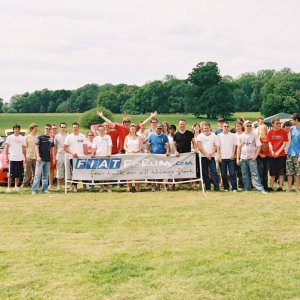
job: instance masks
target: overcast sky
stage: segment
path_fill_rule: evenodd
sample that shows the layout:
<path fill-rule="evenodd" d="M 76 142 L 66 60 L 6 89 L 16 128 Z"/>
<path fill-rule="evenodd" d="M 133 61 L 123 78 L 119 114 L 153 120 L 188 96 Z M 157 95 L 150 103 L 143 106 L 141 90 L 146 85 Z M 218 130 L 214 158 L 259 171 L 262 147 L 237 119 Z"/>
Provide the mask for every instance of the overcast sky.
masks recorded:
<path fill-rule="evenodd" d="M 280 69 L 287 66 L 300 73 L 300 53 L 299 20 L 300 0 L 147 0 L 47 0 L 0 0 L 0 97 L 8 101 L 13 95 L 45 88 L 52 89 L 74 89 L 88 83 L 124 83 L 141 85 L 148 81 L 163 79 L 165 75 L 172 74 L 179 78 L 186 78 L 188 74 L 197 63 L 203 61 L 217 61 L 222 75 L 230 75 L 235 78 L 245 72 L 256 72 L 262 69 Z"/>

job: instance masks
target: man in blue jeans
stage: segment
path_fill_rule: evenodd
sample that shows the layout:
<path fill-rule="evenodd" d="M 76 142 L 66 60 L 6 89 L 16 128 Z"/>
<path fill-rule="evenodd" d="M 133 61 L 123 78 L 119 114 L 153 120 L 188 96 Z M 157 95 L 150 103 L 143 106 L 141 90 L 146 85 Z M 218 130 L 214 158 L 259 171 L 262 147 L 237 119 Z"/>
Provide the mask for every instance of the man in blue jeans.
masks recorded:
<path fill-rule="evenodd" d="M 235 171 L 235 156 L 236 138 L 234 134 L 229 131 L 229 123 L 224 121 L 223 126 L 223 131 L 217 135 L 216 146 L 217 146 L 218 160 L 219 160 L 222 179 L 224 189 L 225 193 L 229 191 L 229 185 L 227 177 L 227 172 L 229 171 L 230 178 L 232 190 L 233 192 L 237 192 L 237 183 Z"/>
<path fill-rule="evenodd" d="M 248 120 L 244 122 L 245 131 L 240 137 L 237 141 L 237 156 L 236 161 L 237 165 L 241 165 L 242 174 L 245 187 L 246 191 L 251 191 L 251 177 L 256 190 L 264 194 L 267 193 L 264 189 L 259 176 L 257 164 L 257 157 L 260 151 L 261 145 L 260 139 L 256 134 L 252 132 L 252 122 Z"/>
<path fill-rule="evenodd" d="M 32 187 L 32 195 L 36 195 L 40 184 L 41 174 L 42 176 L 42 192 L 46 193 L 50 193 L 48 190 L 48 185 L 50 166 L 50 152 L 52 152 L 52 157 L 55 161 L 54 148 L 54 143 L 52 137 L 50 136 L 51 130 L 51 124 L 46 124 L 44 128 L 44 134 L 40 135 L 37 139 L 35 148 L 37 159 L 34 179 Z"/>

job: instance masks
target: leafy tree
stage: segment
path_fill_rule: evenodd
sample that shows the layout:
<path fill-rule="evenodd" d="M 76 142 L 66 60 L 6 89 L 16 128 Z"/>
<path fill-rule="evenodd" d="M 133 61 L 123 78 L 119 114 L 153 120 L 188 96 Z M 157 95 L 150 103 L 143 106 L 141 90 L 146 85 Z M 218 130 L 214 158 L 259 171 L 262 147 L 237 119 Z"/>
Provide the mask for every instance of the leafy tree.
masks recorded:
<path fill-rule="evenodd" d="M 3 113 L 3 107 L 4 101 L 1 97 L 0 99 L 0 113 Z"/>

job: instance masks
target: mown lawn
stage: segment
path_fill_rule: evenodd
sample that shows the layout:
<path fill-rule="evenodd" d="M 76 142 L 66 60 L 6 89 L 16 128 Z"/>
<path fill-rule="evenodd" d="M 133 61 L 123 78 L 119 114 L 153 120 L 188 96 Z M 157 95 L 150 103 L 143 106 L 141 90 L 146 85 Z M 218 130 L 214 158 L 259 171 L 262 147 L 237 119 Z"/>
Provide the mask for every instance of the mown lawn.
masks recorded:
<path fill-rule="evenodd" d="M 3 194 L 4 188 L 0 189 L 0 299 L 300 299 L 300 225 L 299 210 L 300 198 L 294 194 L 277 193 L 262 195 L 255 192 L 247 193 L 210 193 L 206 200 L 200 191 L 185 191 L 129 194 L 115 192 L 111 194 L 90 193 L 38 195 L 34 197 L 27 192 L 18 194 Z"/>
<path fill-rule="evenodd" d="M 63 121 L 70 125 L 74 122 L 78 121 L 80 117 L 81 113 L 64 113 L 60 114 L 56 113 L 46 113 L 44 114 L 0 114 L 0 135 L 2 135 L 5 129 L 12 128 L 12 125 L 17 123 L 21 125 L 22 127 L 27 129 L 29 124 L 35 122 L 41 127 L 48 123 L 52 124 L 53 123 L 58 124 Z M 188 127 L 191 128 L 194 123 L 204 121 L 209 121 L 214 129 L 217 123 L 215 119 L 211 119 L 197 118 L 195 116 L 188 114 L 167 114 L 165 115 L 158 115 L 159 122 L 167 121 L 171 124 L 177 125 L 180 118 L 183 118 L 187 120 Z M 229 120 L 232 126 L 234 123 L 236 118 L 242 116 L 246 119 L 256 120 L 261 114 L 257 112 L 238 112 Z M 139 123 L 148 117 L 148 115 L 132 115 L 131 118 L 132 122 L 137 124 Z M 122 122 L 122 115 L 114 115 L 114 122 Z M 82 131 L 86 132 L 87 128 Z"/>

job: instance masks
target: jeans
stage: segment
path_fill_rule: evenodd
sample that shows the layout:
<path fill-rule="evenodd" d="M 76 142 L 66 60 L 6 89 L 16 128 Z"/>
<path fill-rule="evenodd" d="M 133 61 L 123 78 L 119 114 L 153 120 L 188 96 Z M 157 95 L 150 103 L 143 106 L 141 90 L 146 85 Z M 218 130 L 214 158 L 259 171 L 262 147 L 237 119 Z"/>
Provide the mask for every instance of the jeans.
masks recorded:
<path fill-rule="evenodd" d="M 262 185 L 263 185 L 265 190 L 268 190 L 268 182 L 269 164 L 269 157 L 262 158 L 258 156 L 257 161 L 258 171 L 261 181 Z"/>
<path fill-rule="evenodd" d="M 215 191 L 219 191 L 219 180 L 217 175 L 215 158 L 211 158 L 211 160 L 210 160 L 206 157 L 201 157 L 202 171 L 203 179 L 205 186 L 206 190 L 210 190 L 211 186 L 209 175 L 209 169 L 211 175 L 214 188 Z"/>
<path fill-rule="evenodd" d="M 251 191 L 251 179 L 250 179 L 252 176 L 252 180 L 253 184 L 258 191 L 261 191 L 265 189 L 261 183 L 261 181 L 258 172 L 257 162 L 256 160 L 254 161 L 251 159 L 242 159 L 241 162 L 241 167 L 245 188 L 247 191 Z"/>
<path fill-rule="evenodd" d="M 35 171 L 34 182 L 33 180 L 32 191 L 38 192 L 37 191 L 40 185 L 41 173 L 42 175 L 42 192 L 46 191 L 48 188 L 48 182 L 50 167 L 50 162 L 43 162 L 45 161 L 38 162 L 37 160 Z"/>
<path fill-rule="evenodd" d="M 235 170 L 237 179 L 238 187 L 243 189 L 244 188 L 244 184 L 242 174 L 241 167 L 239 164 L 238 166 L 235 159 Z"/>
<path fill-rule="evenodd" d="M 227 175 L 227 170 L 229 170 L 229 173 L 231 182 L 232 190 L 237 190 L 237 182 L 235 172 L 235 161 L 230 159 L 222 159 L 222 161 L 220 165 L 222 180 L 224 189 L 227 190 L 229 190 L 229 185 Z"/>

